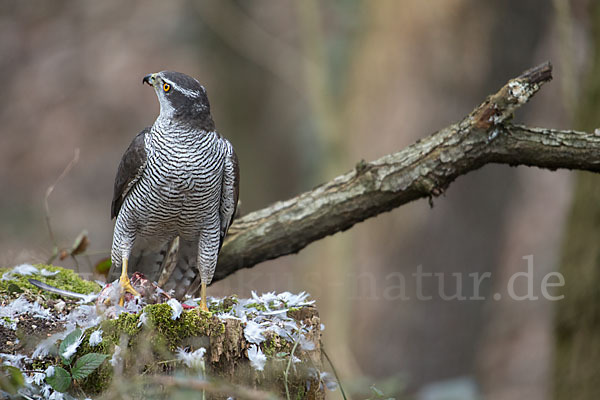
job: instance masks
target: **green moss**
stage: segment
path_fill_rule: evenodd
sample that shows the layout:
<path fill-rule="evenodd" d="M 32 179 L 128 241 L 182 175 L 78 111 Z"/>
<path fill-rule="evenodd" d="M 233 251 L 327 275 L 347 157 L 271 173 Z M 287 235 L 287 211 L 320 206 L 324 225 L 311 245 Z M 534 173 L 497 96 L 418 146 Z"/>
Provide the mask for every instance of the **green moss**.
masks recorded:
<path fill-rule="evenodd" d="M 52 272 L 56 271 L 60 272 L 54 276 L 44 276 L 38 273 L 25 276 L 15 274 L 13 279 L 9 280 L 0 281 L 0 294 L 5 294 L 12 298 L 21 294 L 15 290 L 15 284 L 22 291 L 36 295 L 42 294 L 50 298 L 59 298 L 60 295 L 46 292 L 29 283 L 28 279 L 35 279 L 52 286 L 78 293 L 87 294 L 100 291 L 101 287 L 96 283 L 82 279 L 75 271 L 56 266 L 49 265 L 37 264 L 36 267 L 40 270 L 45 269 Z M 0 268 L 0 276 L 10 270 L 10 268 Z"/>
<path fill-rule="evenodd" d="M 255 308 L 260 311 L 266 312 L 267 310 L 266 306 L 264 304 L 260 303 L 250 303 L 246 305 L 243 307 L 248 308 Z"/>
<path fill-rule="evenodd" d="M 274 333 L 269 334 L 263 345 L 263 353 L 269 358 L 273 358 L 278 353 L 284 351 L 282 344 L 287 342 L 281 340 L 280 336 Z"/>
<path fill-rule="evenodd" d="M 103 320 L 99 326 L 87 329 L 80 345 L 70 365 L 63 365 L 60 359 L 50 356 L 33 364 L 35 369 L 44 370 L 51 365 L 63 366 L 68 372 L 81 356 L 91 353 L 107 354 L 108 358 L 89 376 L 73 383 L 71 394 L 95 395 L 106 391 L 116 378 L 109 360 L 118 345 L 122 347 L 123 369 L 124 375 L 117 378 L 124 382 L 140 374 L 172 374 L 180 365 L 173 354 L 180 346 L 193 348 L 206 347 L 212 359 L 207 366 L 214 376 L 232 377 L 233 371 L 229 361 L 220 356 L 224 351 L 237 357 L 243 355 L 243 330 L 239 321 L 231 320 L 223 321 L 211 314 L 194 310 L 184 310 L 176 320 L 172 320 L 173 310 L 167 303 L 148 305 L 139 314 L 121 313 L 118 318 Z M 41 291 L 29 283 L 27 279 L 34 278 L 56 287 L 80 293 L 88 293 L 101 290 L 98 284 L 80 279 L 75 272 L 59 267 L 38 265 L 39 270 L 45 269 L 60 272 L 52 277 L 45 277 L 38 274 L 27 276 L 16 275 L 13 281 L 0 281 L 0 292 L 8 290 L 8 283 L 15 285 L 26 294 L 48 299 L 58 296 Z M 261 347 L 269 359 L 269 363 L 284 365 L 286 359 L 282 354 L 289 354 L 291 348 L 290 343 L 272 332 Z M 239 302 L 237 298 L 232 296 L 212 305 L 211 310 L 214 314 L 230 312 Z M 95 346 L 89 346 L 89 339 L 92 333 L 102 328 L 102 342 Z M 289 381 L 294 397 L 297 392 L 301 398 L 306 391 L 304 387 L 295 388 L 295 382 Z M 246 307 L 266 311 L 266 307 L 262 304 L 254 303 Z M 254 372 L 250 371 L 247 379 L 257 379 Z M 140 324 L 141 314 L 145 315 L 146 324 Z M 281 379 L 281 374 L 275 369 L 276 375 L 275 379 Z M 0 276 L 9 270 L 0 268 Z M 226 324 L 229 332 L 225 336 Z"/>
<path fill-rule="evenodd" d="M 296 398 L 297 400 L 301 400 L 306 398 L 306 386 L 304 382 L 302 382 L 298 384 L 297 389 L 298 390 L 297 393 Z"/>
<path fill-rule="evenodd" d="M 34 370 L 45 371 L 50 365 L 54 365 L 50 360 L 46 359 L 41 359 L 43 360 L 38 359 L 34 359 L 31 364 L 31 368 Z"/>
<path fill-rule="evenodd" d="M 226 313 L 231 311 L 235 305 L 239 302 L 236 296 L 235 295 L 233 296 L 227 297 L 217 303 L 213 304 L 211 304 L 209 308 L 212 313 Z"/>
<path fill-rule="evenodd" d="M 109 357 L 114 353 L 116 345 L 120 344 L 121 336 L 124 334 L 130 338 L 130 343 L 135 343 L 135 339 L 141 331 L 142 327 L 138 327 L 139 319 L 139 315 L 126 313 L 121 313 L 117 319 L 111 320 L 104 320 L 99 327 L 93 327 L 86 330 L 82 341 L 73 360 L 90 353 L 96 353 L 107 354 Z M 76 383 L 85 393 L 90 393 L 97 394 L 107 389 L 111 384 L 113 373 L 113 369 L 109 362 L 105 360 L 101 366 L 86 378 Z M 101 328 L 103 332 L 101 342 L 95 346 L 90 346 L 89 339 L 92 333 Z"/>
<path fill-rule="evenodd" d="M 103 341 L 96 346 L 89 346 L 89 337 L 98 327 L 88 329 L 74 359 L 91 352 L 111 355 L 114 351 L 114 346 L 120 344 L 121 338 L 124 333 L 129 340 L 127 365 L 133 366 L 132 370 L 149 371 L 153 373 L 159 373 L 166 368 L 171 368 L 166 364 L 156 364 L 155 360 L 172 358 L 172 354 L 188 337 L 224 335 L 226 325 L 208 313 L 199 313 L 195 310 L 184 311 L 176 321 L 172 319 L 172 308 L 166 303 L 145 306 L 142 312 L 146 314 L 147 325 L 138 326 L 141 313 L 137 314 L 122 313 L 116 320 L 104 320 L 101 325 Z M 87 393 L 100 393 L 110 385 L 113 373 L 112 368 L 108 362 L 104 362 L 99 369 L 77 384 Z"/>
<path fill-rule="evenodd" d="M 121 313 L 115 322 L 116 328 L 120 334 L 124 333 L 131 337 L 135 336 L 140 330 L 141 326 L 139 323 L 140 315 L 127 313 L 123 312 L 125 313 Z"/>
<path fill-rule="evenodd" d="M 175 350 L 179 345 L 183 339 L 192 336 L 204 336 L 219 335 L 223 333 L 225 329 L 224 324 L 220 322 L 216 322 L 208 313 L 199 313 L 195 310 L 184 310 L 177 320 L 172 320 L 172 309 L 167 303 L 145 306 L 144 311 L 147 315 L 147 321 L 163 339 L 171 351 Z"/>

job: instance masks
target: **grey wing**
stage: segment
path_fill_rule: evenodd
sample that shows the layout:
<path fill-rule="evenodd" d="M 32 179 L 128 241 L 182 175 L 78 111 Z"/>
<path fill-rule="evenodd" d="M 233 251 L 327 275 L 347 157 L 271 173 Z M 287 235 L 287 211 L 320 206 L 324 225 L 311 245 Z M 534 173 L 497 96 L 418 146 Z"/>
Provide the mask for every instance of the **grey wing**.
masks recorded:
<path fill-rule="evenodd" d="M 131 189 L 140 178 L 146 164 L 145 135 L 149 132 L 150 128 L 145 128 L 134 138 L 125 152 L 119 164 L 114 184 L 114 192 L 111 207 L 111 219 L 117 217 L 124 201 Z M 109 272 L 108 277 L 109 282 L 117 278 L 120 271 L 120 265 L 113 264 Z M 131 259 L 130 264 L 134 271 L 142 257 L 138 257 L 139 260 Z"/>
<path fill-rule="evenodd" d="M 222 189 L 221 194 L 220 214 L 221 226 L 219 251 L 223 243 L 226 234 L 235 216 L 239 194 L 239 183 L 240 179 L 238 159 L 236 154 L 231 144 L 228 142 L 228 148 L 229 150 L 225 160 L 223 171 Z"/>
<path fill-rule="evenodd" d="M 148 127 L 141 131 L 133 140 L 124 154 L 119 165 L 115 179 L 114 186 L 114 192 L 111 207 L 111 219 L 117 216 L 125 198 L 133 186 L 139 179 L 146 163 L 145 136 L 151 129 Z"/>

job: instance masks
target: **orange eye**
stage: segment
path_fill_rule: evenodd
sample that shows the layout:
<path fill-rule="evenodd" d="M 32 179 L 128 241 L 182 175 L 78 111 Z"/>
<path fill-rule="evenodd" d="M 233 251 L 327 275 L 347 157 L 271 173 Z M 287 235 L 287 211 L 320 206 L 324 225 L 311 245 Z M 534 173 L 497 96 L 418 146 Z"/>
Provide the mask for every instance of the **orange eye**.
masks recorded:
<path fill-rule="evenodd" d="M 166 93 L 167 92 L 169 91 L 171 87 L 168 83 L 164 83 L 163 85 L 163 89 Z"/>

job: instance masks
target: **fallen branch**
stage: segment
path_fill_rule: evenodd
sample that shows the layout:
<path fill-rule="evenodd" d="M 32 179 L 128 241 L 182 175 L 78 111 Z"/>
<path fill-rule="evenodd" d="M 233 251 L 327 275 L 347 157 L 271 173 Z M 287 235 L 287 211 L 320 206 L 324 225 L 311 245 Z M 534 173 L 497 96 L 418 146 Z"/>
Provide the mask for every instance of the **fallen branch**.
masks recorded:
<path fill-rule="evenodd" d="M 371 162 L 360 161 L 353 170 L 294 198 L 248 214 L 234 222 L 220 256 L 214 280 L 222 279 L 240 269 L 251 267 L 260 262 L 299 251 L 311 242 L 347 229 L 359 222 L 420 198 L 432 198 L 440 195 L 458 177 L 489 163 L 535 166 L 552 169 L 561 168 L 600 171 L 600 134 L 537 128 L 509 124 L 514 111 L 529 101 L 542 85 L 552 79 L 550 63 L 544 63 L 511 80 L 496 93 L 490 96 L 462 120 L 435 133 L 398 152 Z"/>

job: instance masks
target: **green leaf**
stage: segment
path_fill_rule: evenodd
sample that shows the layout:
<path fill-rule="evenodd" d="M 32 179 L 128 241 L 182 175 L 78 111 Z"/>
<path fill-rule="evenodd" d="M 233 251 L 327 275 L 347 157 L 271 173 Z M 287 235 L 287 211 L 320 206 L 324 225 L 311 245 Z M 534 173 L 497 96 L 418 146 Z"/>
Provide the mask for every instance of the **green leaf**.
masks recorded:
<path fill-rule="evenodd" d="M 54 374 L 50 377 L 45 378 L 47 383 L 55 390 L 59 392 L 66 392 L 69 388 L 71 384 L 71 376 L 68 371 L 67 371 L 61 367 L 55 366 L 54 369 Z"/>
<path fill-rule="evenodd" d="M 24 385 L 24 379 L 23 375 L 19 369 L 13 366 L 5 365 L 0 365 L 0 390 L 7 392 L 11 394 L 16 394 L 18 389 Z"/>
<path fill-rule="evenodd" d="M 100 260 L 94 267 L 96 271 L 96 272 L 107 275 L 111 267 L 111 259 L 112 258 L 108 257 L 107 258 Z"/>
<path fill-rule="evenodd" d="M 83 230 L 76 238 L 70 251 L 70 255 L 72 256 L 80 254 L 84 252 L 87 248 L 89 244 L 89 240 L 87 236 L 87 231 Z"/>
<path fill-rule="evenodd" d="M 69 364 L 71 360 L 64 357 L 63 358 L 63 354 L 69 346 L 76 342 L 80 337 L 82 333 L 82 331 L 78 328 L 77 328 L 67 336 L 61 343 L 59 347 L 59 354 L 64 363 Z"/>
<path fill-rule="evenodd" d="M 102 363 L 108 356 L 104 354 L 96 353 L 88 353 L 79 358 L 71 371 L 73 379 L 82 379 L 86 377 L 99 367 Z"/>
<path fill-rule="evenodd" d="M 14 283 L 10 283 L 8 286 L 7 290 L 11 293 L 22 293 L 23 291 L 18 285 Z"/>

